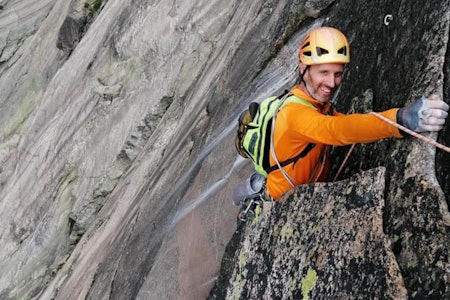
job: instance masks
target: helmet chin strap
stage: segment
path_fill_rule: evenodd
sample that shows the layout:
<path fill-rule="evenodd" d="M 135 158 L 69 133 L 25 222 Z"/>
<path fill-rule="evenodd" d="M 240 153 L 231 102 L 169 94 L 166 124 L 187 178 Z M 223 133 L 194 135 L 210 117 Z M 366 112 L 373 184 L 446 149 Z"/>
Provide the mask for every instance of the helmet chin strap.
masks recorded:
<path fill-rule="evenodd" d="M 309 69 L 309 65 L 306 65 L 306 66 L 304 70 L 300 75 L 301 75 L 299 79 L 299 82 L 301 85 L 302 81 L 305 85 L 306 87 L 306 82 L 304 80 L 304 75 L 305 75 L 307 70 Z"/>
<path fill-rule="evenodd" d="M 309 68 L 309 64 L 308 66 L 307 64 L 304 70 L 301 74 L 299 82 L 300 84 L 303 83 L 309 95 L 312 97 L 312 94 L 309 89 L 308 84 L 307 86 L 305 79 L 304 81 L 304 77 L 306 73 L 306 72 Z"/>

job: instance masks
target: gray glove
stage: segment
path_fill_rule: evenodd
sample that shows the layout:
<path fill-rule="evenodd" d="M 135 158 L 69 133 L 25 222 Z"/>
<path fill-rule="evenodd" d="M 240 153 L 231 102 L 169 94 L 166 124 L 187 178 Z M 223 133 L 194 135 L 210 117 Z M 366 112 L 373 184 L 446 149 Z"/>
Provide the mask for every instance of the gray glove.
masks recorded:
<path fill-rule="evenodd" d="M 445 124 L 445 120 L 448 115 L 449 105 L 444 102 L 438 95 L 432 95 L 428 98 L 422 97 L 413 103 L 402 108 L 397 113 L 397 123 L 416 132 L 437 131 L 441 130 Z"/>

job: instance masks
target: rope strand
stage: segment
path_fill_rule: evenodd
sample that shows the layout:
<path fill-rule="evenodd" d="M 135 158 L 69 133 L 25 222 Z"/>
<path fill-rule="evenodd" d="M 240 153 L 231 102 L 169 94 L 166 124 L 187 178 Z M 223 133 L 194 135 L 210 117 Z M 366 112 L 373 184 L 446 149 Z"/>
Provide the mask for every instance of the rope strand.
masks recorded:
<path fill-rule="evenodd" d="M 391 120 L 385 117 L 380 114 L 375 112 L 370 113 L 382 120 L 406 132 L 415 137 L 440 149 L 449 153 L 450 153 L 450 148 L 435 141 L 429 138 L 415 132 Z"/>
<path fill-rule="evenodd" d="M 371 114 L 384 121 L 391 125 L 392 125 L 413 136 L 446 152 L 450 153 L 450 148 L 435 141 L 429 138 L 415 132 L 391 120 L 376 112 L 371 112 Z M 353 144 L 349 150 L 334 178 L 333 181 L 334 182 L 336 181 L 350 156 L 356 144 Z"/>
<path fill-rule="evenodd" d="M 335 182 L 339 176 L 346 163 L 354 149 L 356 145 L 357 144 L 353 144 L 349 150 L 340 167 L 336 174 L 336 175 L 333 180 L 333 182 Z"/>

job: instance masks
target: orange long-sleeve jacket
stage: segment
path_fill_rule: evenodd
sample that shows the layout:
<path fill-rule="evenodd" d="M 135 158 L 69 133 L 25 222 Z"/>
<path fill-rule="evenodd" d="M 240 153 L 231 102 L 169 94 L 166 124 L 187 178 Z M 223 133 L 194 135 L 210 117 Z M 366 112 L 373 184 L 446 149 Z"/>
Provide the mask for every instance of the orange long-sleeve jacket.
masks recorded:
<path fill-rule="evenodd" d="M 304 157 L 284 167 L 284 169 L 294 181 L 296 185 L 314 182 L 327 181 L 329 173 L 329 163 L 327 157 L 329 145 L 343 146 L 358 143 L 370 143 L 383 138 L 394 137 L 403 137 L 397 128 L 369 114 L 354 114 L 346 115 L 334 112 L 329 116 L 330 103 L 320 103 L 301 90 L 299 86 L 295 86 L 291 92 L 294 96 L 308 101 L 318 110 L 300 103 L 291 102 L 284 105 L 277 114 L 274 131 L 274 148 L 279 163 L 297 155 L 311 142 L 317 145 Z M 277 201 L 291 186 L 279 169 L 270 172 L 267 178 L 267 192 Z M 396 122 L 397 107 L 380 113 L 380 114 Z M 270 163 L 273 167 L 276 163 L 271 155 Z"/>

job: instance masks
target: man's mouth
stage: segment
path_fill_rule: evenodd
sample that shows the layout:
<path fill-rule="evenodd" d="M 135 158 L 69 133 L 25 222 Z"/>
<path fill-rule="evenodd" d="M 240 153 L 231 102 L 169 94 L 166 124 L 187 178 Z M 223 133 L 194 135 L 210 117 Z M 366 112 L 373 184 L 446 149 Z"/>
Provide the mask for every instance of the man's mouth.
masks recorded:
<path fill-rule="evenodd" d="M 326 88 L 320 88 L 321 93 L 325 96 L 327 97 L 331 96 L 332 92 L 332 89 Z"/>

